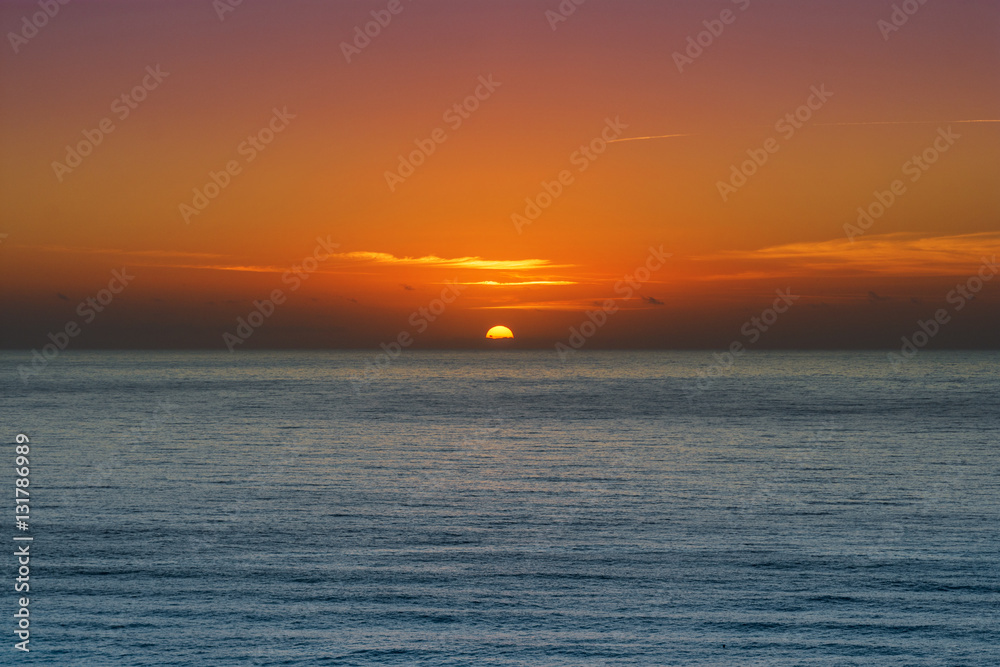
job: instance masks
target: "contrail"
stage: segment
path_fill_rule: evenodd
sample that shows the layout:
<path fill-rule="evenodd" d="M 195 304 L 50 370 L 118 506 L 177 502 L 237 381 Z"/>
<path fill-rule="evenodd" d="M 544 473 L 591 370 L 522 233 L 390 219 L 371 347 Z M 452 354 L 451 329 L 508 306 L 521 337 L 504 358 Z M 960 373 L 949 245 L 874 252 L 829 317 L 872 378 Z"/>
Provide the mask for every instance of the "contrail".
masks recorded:
<path fill-rule="evenodd" d="M 638 137 L 622 138 L 609 141 L 606 143 L 612 143 L 632 141 L 646 140 L 668 138 L 694 136 L 701 136 L 698 134 L 669 134 L 667 135 L 662 135 Z"/>
<path fill-rule="evenodd" d="M 961 120 L 939 121 L 887 121 L 853 122 L 819 123 L 813 124 L 819 126 L 837 126 L 892 125 L 915 124 L 952 124 L 975 123 L 996 123 L 1000 121 L 996 119 L 978 119 L 974 120 Z"/>
<path fill-rule="evenodd" d="M 1000 119 L 971 119 L 969 120 L 931 121 L 875 121 L 820 123 L 815 123 L 816 126 L 860 126 L 885 125 L 930 124 L 957 124 L 980 123 L 1000 123 Z M 612 140 L 606 143 L 613 143 L 681 137 L 703 136 L 699 133 L 685 133 L 681 134 L 672 134 L 636 137 L 629 137 Z M 754 125 L 746 127 L 772 127 L 765 125 Z"/>

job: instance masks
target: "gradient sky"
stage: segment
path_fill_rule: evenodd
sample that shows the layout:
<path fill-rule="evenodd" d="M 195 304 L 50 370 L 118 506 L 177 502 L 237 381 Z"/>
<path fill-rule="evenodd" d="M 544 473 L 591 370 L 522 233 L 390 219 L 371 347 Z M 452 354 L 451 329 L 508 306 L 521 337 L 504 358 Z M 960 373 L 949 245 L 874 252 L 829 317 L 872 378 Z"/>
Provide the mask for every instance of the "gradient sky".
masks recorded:
<path fill-rule="evenodd" d="M 0 50 L 0 282 L 0 347 L 39 348 L 71 320 L 82 325 L 73 347 L 187 347 L 225 349 L 222 336 L 277 288 L 288 298 L 241 347 L 375 347 L 409 330 L 419 347 L 480 346 L 490 325 L 507 324 L 523 346 L 551 347 L 608 298 L 619 308 L 588 344 L 593 347 L 724 347 L 741 338 L 741 324 L 770 305 L 778 288 L 801 297 L 755 347 L 892 347 L 948 302 L 947 295 L 1000 249 L 1000 8 L 991 0 L 930 0 L 885 39 L 878 22 L 891 20 L 893 2 L 849 0 L 834 3 L 589 0 L 552 28 L 559 2 L 400 0 L 401 11 L 348 64 L 341 45 L 389 2 L 244 1 L 220 19 L 212 0 L 80 2 L 67 4 L 29 39 L 10 44 L 36 2 L 0 3 L 0 26 L 8 36 Z M 936 346 L 996 346 L 1000 281 L 988 282 L 935 339 Z M 517 228 L 511 218 L 565 169 L 574 179 L 532 224 Z M 187 222 L 179 208 L 232 160 L 241 170 L 218 196 Z M 771 137 L 780 148 L 724 202 L 718 184 Z M 849 240 L 845 228 L 898 178 L 906 190 L 864 234 Z M 447 139 L 392 191 L 384 176 L 439 127 Z M 123 266 L 136 277 L 92 322 L 84 322 L 77 305 L 96 295 Z M 106 117 L 115 125 L 78 167 L 57 177 L 53 166 Z M 736 18 L 680 73 L 674 56 L 727 9 Z M 672 255 L 628 300 L 614 285 L 645 263 L 651 246 Z M 319 237 L 339 246 L 295 291 L 282 275 L 314 252 Z M 158 67 L 169 74 L 122 120 L 111 104 Z M 240 145 L 268 124 L 276 108 L 295 116 L 250 163 Z M 609 119 L 619 119 L 621 139 L 683 135 L 612 143 L 582 171 L 578 149 L 601 135 Z M 833 93 L 790 138 L 774 123 L 807 102 L 814 86 Z M 423 331 L 415 331 L 411 316 L 440 296 L 450 280 L 463 284 L 457 299 Z M 455 129 L 443 113 L 476 91 L 481 76 L 500 85 Z M 905 164 L 949 130 L 956 137 L 915 182 Z"/>

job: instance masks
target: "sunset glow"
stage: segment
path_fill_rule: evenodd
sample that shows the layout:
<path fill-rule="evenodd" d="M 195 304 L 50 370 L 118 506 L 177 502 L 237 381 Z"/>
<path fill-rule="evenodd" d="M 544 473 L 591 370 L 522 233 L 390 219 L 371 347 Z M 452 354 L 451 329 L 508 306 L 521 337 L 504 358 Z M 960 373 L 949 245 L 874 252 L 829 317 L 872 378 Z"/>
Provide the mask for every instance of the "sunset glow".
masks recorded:
<path fill-rule="evenodd" d="M 68 5 L 35 36 L 8 52 L 2 74 L 4 217 L 1 272 L 4 307 L 20 314 L 2 325 L 6 346 L 34 347 L 125 265 L 137 278 L 75 343 L 80 346 L 222 348 L 222 337 L 276 288 L 288 298 L 242 348 L 293 347 L 378 348 L 450 285 L 459 286 L 454 301 L 414 340 L 414 347 L 445 347 L 482 338 L 484 312 L 508 311 L 523 344 L 550 349 L 589 311 L 614 298 L 617 312 L 587 345 L 598 347 L 719 347 L 780 287 L 802 296 L 782 323 L 781 346 L 887 346 L 998 251 L 1000 131 L 998 25 L 989 2 L 925 5 L 898 30 L 885 28 L 886 8 L 858 0 L 829 4 L 723 2 L 715 9 L 700 3 L 590 2 L 556 19 L 537 3 L 403 3 L 401 13 L 363 48 L 354 45 L 354 28 L 371 20 L 371 8 L 351 3 L 243 3 L 223 11 L 201 0 L 120 4 L 115 2 Z M 999 291 L 990 286 L 951 330 L 980 343 Z M 648 247 L 661 247 L 671 258 L 635 287 L 615 287 L 643 265 Z M 722 8 L 733 13 L 721 34 L 690 44 Z M 1 9 L 5 26 L 17 26 L 32 2 L 10 2 Z M 873 314 L 869 293 L 890 298 Z M 191 26 L 178 40 L 175 25 Z"/>

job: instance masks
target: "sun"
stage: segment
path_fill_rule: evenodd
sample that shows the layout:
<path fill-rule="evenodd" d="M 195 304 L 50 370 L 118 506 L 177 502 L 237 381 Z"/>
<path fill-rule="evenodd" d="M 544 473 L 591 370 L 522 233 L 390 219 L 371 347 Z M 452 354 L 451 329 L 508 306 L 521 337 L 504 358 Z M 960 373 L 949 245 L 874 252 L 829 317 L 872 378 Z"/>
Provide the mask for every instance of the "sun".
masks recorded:
<path fill-rule="evenodd" d="M 512 338 L 514 337 L 512 332 L 507 326 L 498 325 L 493 327 L 486 333 L 486 338 L 491 339 L 501 339 Z"/>

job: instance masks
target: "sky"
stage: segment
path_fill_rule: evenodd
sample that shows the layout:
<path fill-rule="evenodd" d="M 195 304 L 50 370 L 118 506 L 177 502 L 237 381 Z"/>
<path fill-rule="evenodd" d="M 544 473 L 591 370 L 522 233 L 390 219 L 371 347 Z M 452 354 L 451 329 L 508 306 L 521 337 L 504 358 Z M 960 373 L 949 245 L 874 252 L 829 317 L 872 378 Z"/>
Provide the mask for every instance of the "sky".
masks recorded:
<path fill-rule="evenodd" d="M 730 348 L 893 348 L 938 317 L 930 347 L 996 347 L 1000 232 L 1000 6 L 987 0 L 793 2 L 752 0 L 646 2 L 611 0 L 319 2 L 247 0 L 79 1 L 66 4 L 4 1 L 0 10 L 0 190 L 0 348 L 34 349 L 66 339 L 72 348 L 372 348 L 406 339 L 413 348 L 486 348 L 497 343 L 529 348 Z M 514 342 L 485 339 L 494 324 L 511 328 Z"/>

